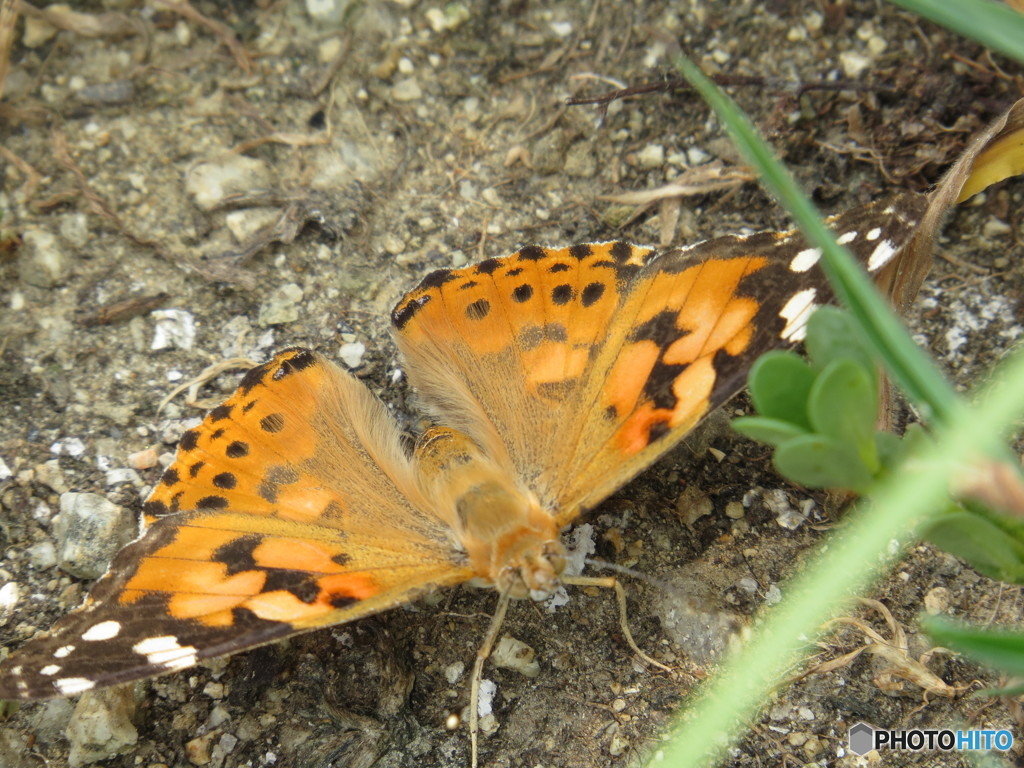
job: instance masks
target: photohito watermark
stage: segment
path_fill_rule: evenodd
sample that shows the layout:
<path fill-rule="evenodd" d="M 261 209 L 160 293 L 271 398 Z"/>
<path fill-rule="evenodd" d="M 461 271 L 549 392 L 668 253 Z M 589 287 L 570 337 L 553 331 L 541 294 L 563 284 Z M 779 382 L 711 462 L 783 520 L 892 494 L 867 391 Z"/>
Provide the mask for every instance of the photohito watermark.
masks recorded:
<path fill-rule="evenodd" d="M 1007 751 L 1012 747 L 1014 740 L 1011 730 L 976 730 L 926 729 L 888 730 L 876 728 L 864 722 L 858 722 L 849 729 L 847 740 L 851 751 L 861 757 L 873 750 L 942 751 L 994 750 Z"/>

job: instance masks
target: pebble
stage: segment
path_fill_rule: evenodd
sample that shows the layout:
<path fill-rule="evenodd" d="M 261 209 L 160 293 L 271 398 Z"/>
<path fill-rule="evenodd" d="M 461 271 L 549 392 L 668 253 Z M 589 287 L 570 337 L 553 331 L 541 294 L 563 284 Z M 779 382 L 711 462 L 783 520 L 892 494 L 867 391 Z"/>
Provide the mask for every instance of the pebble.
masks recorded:
<path fill-rule="evenodd" d="M 691 525 L 701 518 L 713 512 L 713 504 L 709 496 L 696 486 L 687 486 L 679 495 L 676 502 L 676 512 L 686 525 Z"/>
<path fill-rule="evenodd" d="M 137 488 L 141 488 L 144 484 L 143 480 L 138 473 L 133 468 L 127 467 L 118 467 L 110 470 L 106 473 L 105 482 L 108 487 L 124 484 L 130 484 Z"/>
<path fill-rule="evenodd" d="M 763 500 L 769 511 L 773 514 L 778 525 L 788 530 L 794 530 L 804 523 L 807 518 L 792 506 L 784 490 L 780 489 L 772 489 L 764 491 Z"/>
<path fill-rule="evenodd" d="M 260 307 L 257 320 L 258 324 L 263 327 L 294 322 L 298 319 L 299 315 L 298 303 L 302 301 L 304 294 L 303 290 L 295 283 L 288 283 L 276 289 Z"/>
<path fill-rule="evenodd" d="M 63 571 L 80 578 L 95 579 L 104 573 L 116 552 L 138 536 L 138 526 L 132 513 L 97 494 L 68 492 L 60 496 L 60 517 L 55 527 L 57 542 L 58 564 Z"/>
<path fill-rule="evenodd" d="M 948 611 L 950 603 L 950 591 L 945 587 L 939 586 L 933 588 L 927 592 L 924 598 L 924 603 L 925 609 L 928 614 L 933 616 L 945 613 Z"/>
<path fill-rule="evenodd" d="M 341 345 L 339 349 L 339 357 L 348 369 L 355 369 L 362 365 L 362 358 L 366 351 L 365 345 L 360 342 L 352 342 Z"/>
<path fill-rule="evenodd" d="M 353 0 L 305 0 L 306 11 L 310 18 L 317 22 L 324 23 L 340 23 L 344 18 L 345 12 L 351 4 Z"/>
<path fill-rule="evenodd" d="M 34 480 L 51 489 L 58 493 L 63 493 L 69 490 L 69 486 L 60 467 L 59 460 L 53 459 L 36 466 L 33 471 Z"/>
<path fill-rule="evenodd" d="M 70 744 L 68 764 L 73 768 L 108 759 L 134 746 L 138 741 L 138 733 L 132 722 L 135 711 L 134 694 L 131 685 L 86 692 L 81 698 L 75 708 L 65 733 Z"/>
<path fill-rule="evenodd" d="M 453 685 L 461 678 L 465 671 L 465 662 L 457 661 L 446 667 L 444 672 L 445 678 L 451 686 Z"/>
<path fill-rule="evenodd" d="M 192 350 L 195 340 L 195 321 L 193 316 L 190 312 L 180 309 L 161 309 L 152 311 L 150 315 L 154 321 L 153 339 L 151 343 L 151 350 L 160 350 L 170 348 L 175 348 L 186 351 Z"/>
<path fill-rule="evenodd" d="M 506 635 L 501 638 L 491 655 L 490 660 L 493 666 L 513 670 L 528 678 L 536 678 L 540 672 L 540 666 L 536 658 L 536 651 L 524 642 Z"/>
<path fill-rule="evenodd" d="M 444 5 L 444 10 L 432 8 L 425 12 L 425 18 L 435 33 L 454 30 L 471 18 L 471 12 L 465 4 L 458 2 L 449 2 Z"/>
<path fill-rule="evenodd" d="M 208 765 L 211 761 L 211 745 L 213 741 L 219 734 L 215 731 L 188 741 L 185 745 L 185 750 L 186 756 L 190 763 L 201 766 Z"/>
<path fill-rule="evenodd" d="M 396 82 L 391 89 L 391 95 L 394 100 L 398 102 L 409 102 L 418 100 L 423 97 L 422 91 L 415 77 L 409 77 Z"/>
<path fill-rule="evenodd" d="M 49 231 L 37 228 L 26 228 L 21 234 L 23 242 L 18 251 L 18 274 L 20 279 L 27 284 L 48 289 L 60 285 L 71 273 L 71 259 L 60 245 L 57 237 Z"/>
<path fill-rule="evenodd" d="M 615 734 L 611 739 L 608 750 L 610 755 L 613 757 L 618 757 L 625 753 L 629 746 L 629 742 L 624 737 L 619 734 Z"/>
<path fill-rule="evenodd" d="M 56 455 L 66 455 L 76 459 L 80 457 L 86 452 L 86 447 L 82 440 L 76 437 L 64 438 L 53 443 L 50 448 L 50 452 Z"/>
<path fill-rule="evenodd" d="M 139 470 L 149 469 L 156 466 L 158 462 L 158 454 L 155 448 L 149 448 L 127 455 L 127 463 L 132 469 Z"/>
<path fill-rule="evenodd" d="M 840 53 L 839 58 L 845 76 L 850 79 L 854 79 L 858 77 L 870 66 L 871 62 L 870 58 L 856 51 L 849 50 Z"/>
<path fill-rule="evenodd" d="M 272 178 L 268 165 L 261 160 L 239 155 L 232 155 L 223 159 L 199 163 L 190 170 L 186 182 L 186 191 L 200 209 L 207 211 L 215 209 L 229 196 L 271 186 Z"/>
<path fill-rule="evenodd" d="M 79 213 L 74 213 L 61 217 L 59 227 L 60 236 L 65 242 L 75 248 L 81 248 L 85 247 L 93 235 L 89 227 L 88 218 L 85 214 Z"/>
<path fill-rule="evenodd" d="M 246 242 L 259 232 L 271 226 L 278 220 L 280 213 L 277 208 L 265 207 L 259 207 L 232 211 L 225 216 L 225 224 L 236 241 L 240 243 Z"/>
<path fill-rule="evenodd" d="M 478 698 L 478 717 L 482 718 L 492 716 L 493 701 L 497 691 L 497 686 L 493 681 L 486 679 L 480 679 Z"/>
<path fill-rule="evenodd" d="M 0 589 L 0 626 L 4 625 L 10 617 L 20 597 L 20 590 L 16 582 L 11 581 L 4 584 Z"/>
<path fill-rule="evenodd" d="M 42 18 L 25 14 L 24 19 L 24 30 L 22 38 L 22 44 L 27 48 L 31 49 L 40 47 L 50 41 L 57 34 L 58 29 Z"/>
<path fill-rule="evenodd" d="M 57 564 L 57 560 L 56 549 L 53 543 L 49 541 L 43 541 L 31 546 L 28 551 L 29 562 L 32 567 L 42 570 L 50 569 Z"/>
<path fill-rule="evenodd" d="M 0 481 L 3 481 L 9 479 L 13 476 L 13 473 L 1 456 L 0 459 Z"/>

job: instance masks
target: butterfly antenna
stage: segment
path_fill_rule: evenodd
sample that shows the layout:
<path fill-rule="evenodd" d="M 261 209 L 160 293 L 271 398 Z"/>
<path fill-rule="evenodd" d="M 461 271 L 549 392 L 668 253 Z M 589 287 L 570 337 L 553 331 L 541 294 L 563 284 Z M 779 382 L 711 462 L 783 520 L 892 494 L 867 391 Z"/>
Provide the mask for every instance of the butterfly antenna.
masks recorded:
<path fill-rule="evenodd" d="M 498 604 L 483 642 L 478 650 L 472 673 L 471 684 L 470 711 L 471 761 L 472 768 L 477 768 L 478 764 L 479 697 L 483 666 L 486 660 L 490 655 L 499 632 L 503 624 L 510 600 L 511 584 L 500 593 Z"/>

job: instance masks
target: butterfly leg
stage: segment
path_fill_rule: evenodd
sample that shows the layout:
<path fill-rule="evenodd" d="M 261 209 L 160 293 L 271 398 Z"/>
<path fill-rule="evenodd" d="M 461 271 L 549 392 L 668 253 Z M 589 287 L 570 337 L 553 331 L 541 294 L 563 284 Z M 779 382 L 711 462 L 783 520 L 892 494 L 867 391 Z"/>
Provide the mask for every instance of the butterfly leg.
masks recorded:
<path fill-rule="evenodd" d="M 615 577 L 598 577 L 566 576 L 562 575 L 561 582 L 566 585 L 585 586 L 591 586 L 603 588 L 613 588 L 616 593 L 620 617 L 620 625 L 627 642 L 636 655 L 645 662 L 673 674 L 673 669 L 657 661 L 641 650 L 636 643 L 628 626 L 626 598 L 624 589 Z"/>
<path fill-rule="evenodd" d="M 477 653 L 477 657 L 473 668 L 471 680 L 470 715 L 471 756 L 471 768 L 477 768 L 478 764 L 479 697 L 483 666 L 486 660 L 490 655 L 499 632 L 503 624 L 510 600 L 510 589 L 505 589 L 500 595 L 498 604 L 486 636 Z"/>

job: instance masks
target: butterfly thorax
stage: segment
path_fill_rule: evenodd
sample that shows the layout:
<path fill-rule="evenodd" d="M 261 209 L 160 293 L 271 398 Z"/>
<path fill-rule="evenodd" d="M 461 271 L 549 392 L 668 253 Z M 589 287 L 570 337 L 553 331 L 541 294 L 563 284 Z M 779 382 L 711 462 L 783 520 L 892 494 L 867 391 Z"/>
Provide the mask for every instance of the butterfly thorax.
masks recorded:
<path fill-rule="evenodd" d="M 436 427 L 425 432 L 418 442 L 416 453 L 427 495 L 449 523 L 475 574 L 472 583 L 509 591 L 512 597 L 542 599 L 552 594 L 565 567 L 564 550 L 558 539 L 558 527 L 553 515 L 540 505 L 535 495 L 515 480 L 512 474 L 485 455 L 472 439 L 456 430 Z"/>

